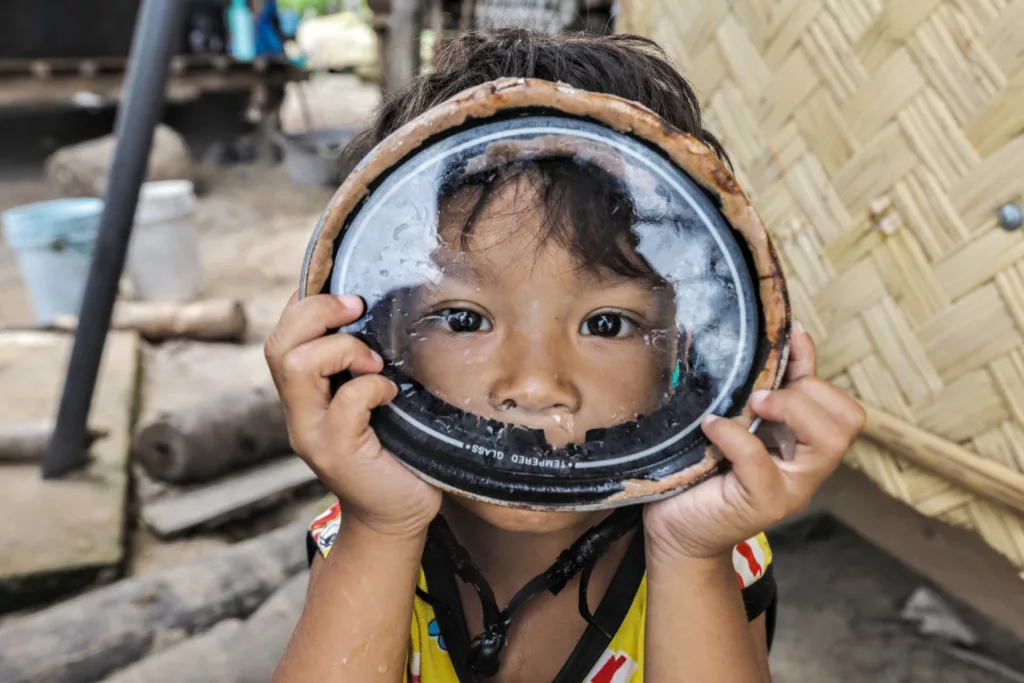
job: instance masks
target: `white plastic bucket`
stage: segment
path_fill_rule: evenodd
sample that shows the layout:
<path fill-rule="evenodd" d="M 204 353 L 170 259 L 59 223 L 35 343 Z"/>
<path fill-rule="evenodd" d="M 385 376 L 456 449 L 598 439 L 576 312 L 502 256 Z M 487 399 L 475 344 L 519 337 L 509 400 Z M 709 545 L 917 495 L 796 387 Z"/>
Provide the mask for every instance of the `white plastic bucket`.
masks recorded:
<path fill-rule="evenodd" d="M 192 183 L 186 180 L 151 181 L 142 185 L 127 259 L 126 270 L 136 297 L 143 300 L 184 302 L 194 299 L 202 289 L 202 270 L 198 248 L 198 239 L 194 221 L 196 199 Z"/>
<path fill-rule="evenodd" d="M 37 324 L 44 326 L 52 324 L 55 318 L 62 315 L 78 316 L 84 292 L 103 208 L 103 200 L 96 198 L 73 198 L 34 203 L 13 208 L 2 213 L 4 239 L 16 253 L 22 278 L 29 296 Z"/>

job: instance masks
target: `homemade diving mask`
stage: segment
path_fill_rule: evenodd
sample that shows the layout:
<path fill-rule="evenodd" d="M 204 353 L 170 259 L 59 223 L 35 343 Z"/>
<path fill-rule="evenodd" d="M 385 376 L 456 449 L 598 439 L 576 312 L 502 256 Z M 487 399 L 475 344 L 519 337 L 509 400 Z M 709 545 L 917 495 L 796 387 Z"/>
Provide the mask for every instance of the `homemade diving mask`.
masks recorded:
<path fill-rule="evenodd" d="M 448 491 L 498 504 L 547 509 L 589 509 L 636 503 L 672 494 L 714 473 L 721 460 L 699 427 L 706 414 L 726 416 L 753 430 L 757 421 L 747 402 L 752 391 L 778 387 L 788 354 L 789 307 L 780 265 L 764 227 L 725 165 L 701 141 L 677 131 L 638 103 L 542 81 L 509 78 L 472 88 L 423 114 L 372 149 L 334 195 L 312 238 L 302 273 L 302 296 L 320 293 L 359 295 L 367 303 L 364 317 L 339 332 L 354 334 L 385 357 L 384 372 L 400 389 L 393 403 L 375 410 L 370 422 L 385 447 L 420 476 Z"/>

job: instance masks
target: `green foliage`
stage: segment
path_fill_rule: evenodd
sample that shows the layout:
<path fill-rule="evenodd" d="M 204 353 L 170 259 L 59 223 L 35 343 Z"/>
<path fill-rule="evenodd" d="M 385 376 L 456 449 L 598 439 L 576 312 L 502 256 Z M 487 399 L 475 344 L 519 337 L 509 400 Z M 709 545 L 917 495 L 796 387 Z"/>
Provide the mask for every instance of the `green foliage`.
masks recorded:
<path fill-rule="evenodd" d="M 365 0 L 278 0 L 278 6 L 283 9 L 294 9 L 304 15 L 308 12 L 321 16 L 341 11 L 352 10 L 359 12 L 369 11 Z"/>

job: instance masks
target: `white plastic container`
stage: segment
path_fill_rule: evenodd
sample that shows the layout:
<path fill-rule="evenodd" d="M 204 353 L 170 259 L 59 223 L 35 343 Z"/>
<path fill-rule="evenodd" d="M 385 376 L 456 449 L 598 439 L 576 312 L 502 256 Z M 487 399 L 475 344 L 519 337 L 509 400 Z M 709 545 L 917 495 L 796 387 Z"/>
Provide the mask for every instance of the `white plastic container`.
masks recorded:
<path fill-rule="evenodd" d="M 199 256 L 197 231 L 194 222 L 196 199 L 192 182 L 184 180 L 145 182 L 141 188 L 127 260 L 126 270 L 135 291 L 135 296 L 140 300 L 185 302 L 196 298 L 203 286 L 202 268 Z"/>
<path fill-rule="evenodd" d="M 23 281 L 29 296 L 37 323 L 41 326 L 48 326 L 60 315 L 78 316 L 89 271 L 104 201 L 97 198 L 73 198 L 55 200 L 20 206 L 4 212 L 2 216 L 3 233 L 6 241 L 16 253 Z"/>

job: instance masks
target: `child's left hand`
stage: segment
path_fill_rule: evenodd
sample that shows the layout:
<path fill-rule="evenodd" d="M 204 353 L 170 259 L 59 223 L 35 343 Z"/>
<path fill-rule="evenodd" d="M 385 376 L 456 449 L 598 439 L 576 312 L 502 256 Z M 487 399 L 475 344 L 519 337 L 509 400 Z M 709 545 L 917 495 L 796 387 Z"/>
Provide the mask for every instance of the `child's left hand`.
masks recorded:
<path fill-rule="evenodd" d="M 773 455 L 759 438 L 732 420 L 717 418 L 706 420 L 702 428 L 710 439 L 733 465 L 730 470 L 678 495 L 646 506 L 643 520 L 649 553 L 671 557 L 712 558 L 728 552 L 737 544 L 752 537 L 807 506 L 818 488 L 839 465 L 846 451 L 865 424 L 865 411 L 856 401 L 816 375 L 816 352 L 813 340 L 799 324 L 794 324 L 787 380 L 782 389 L 770 392 L 758 392 L 750 399 L 754 411 L 765 420 L 782 423 L 791 430 L 797 442 L 792 460 Z"/>

